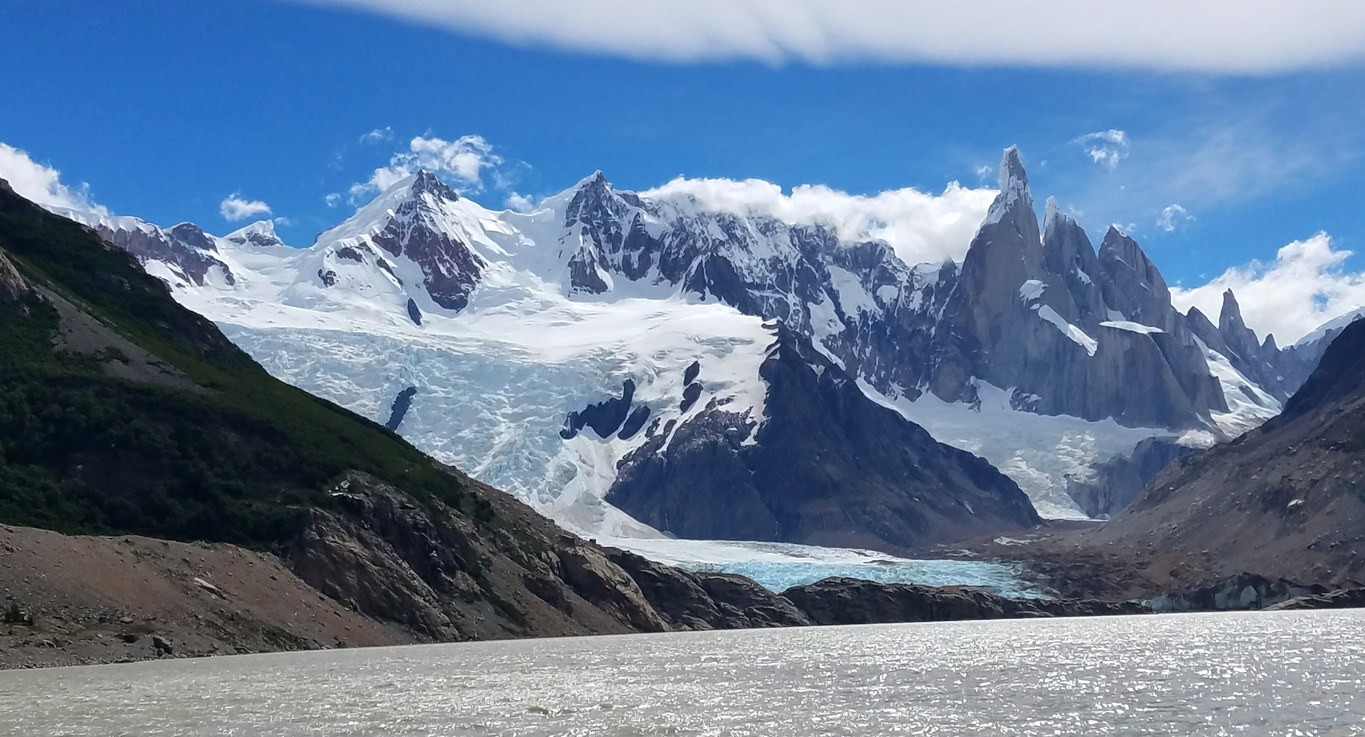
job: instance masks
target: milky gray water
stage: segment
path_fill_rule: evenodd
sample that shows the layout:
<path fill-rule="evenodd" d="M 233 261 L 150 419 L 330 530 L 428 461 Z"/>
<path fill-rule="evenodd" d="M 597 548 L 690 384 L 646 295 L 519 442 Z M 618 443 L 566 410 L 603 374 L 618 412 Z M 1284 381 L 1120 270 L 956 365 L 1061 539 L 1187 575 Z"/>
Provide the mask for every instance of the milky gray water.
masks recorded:
<path fill-rule="evenodd" d="M 925 624 L 562 639 L 268 655 L 0 673 L 0 732 L 18 735 L 424 735 L 951 735 L 1365 735 L 1365 612 L 1308 612 Z"/>

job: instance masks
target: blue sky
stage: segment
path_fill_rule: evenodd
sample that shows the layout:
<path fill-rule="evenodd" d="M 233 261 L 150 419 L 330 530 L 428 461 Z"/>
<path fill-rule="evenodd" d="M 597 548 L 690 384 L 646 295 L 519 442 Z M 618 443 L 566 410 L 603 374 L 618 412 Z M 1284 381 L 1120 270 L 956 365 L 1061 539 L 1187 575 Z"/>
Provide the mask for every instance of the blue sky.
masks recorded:
<path fill-rule="evenodd" d="M 487 207 L 557 192 L 599 168 L 619 187 L 647 190 L 678 176 L 767 180 L 785 187 L 816 183 L 859 195 L 908 186 L 937 194 L 951 181 L 990 187 L 1002 147 L 1020 145 L 1039 201 L 1054 194 L 1097 238 L 1110 221 L 1130 227 L 1171 280 L 1192 288 L 1253 260 L 1273 262 L 1280 248 L 1297 241 L 1307 296 L 1343 309 L 1365 299 L 1361 257 L 1340 256 L 1365 244 L 1365 200 L 1358 177 L 1365 151 L 1365 18 L 1354 10 L 1311 27 L 1273 17 L 1245 30 L 1253 46 L 1217 16 L 1113 27 L 1093 18 L 1076 18 L 1072 34 L 1055 31 L 1057 18 L 1010 20 L 997 35 L 988 22 L 915 40 L 916 25 L 870 0 L 847 0 L 838 19 L 805 0 L 740 15 L 747 2 L 700 1 L 694 14 L 659 3 L 584 0 L 573 19 L 541 0 L 489 3 L 394 0 L 398 13 L 370 13 L 371 0 L 142 2 L 6 0 L 0 95 L 0 141 L 59 171 L 67 185 L 88 184 L 92 198 L 112 211 L 167 224 L 190 219 L 217 233 L 236 228 L 222 216 L 225 198 L 267 203 L 287 241 L 300 245 L 350 213 L 348 192 L 410 147 L 412 139 L 480 138 L 478 180 L 458 182 Z M 1228 277 L 1226 284 L 1273 294 L 1274 265 Z M 1154 0 L 1148 9 L 1180 12 L 1181 4 Z M 960 14 L 982 13 L 975 0 L 960 5 Z"/>

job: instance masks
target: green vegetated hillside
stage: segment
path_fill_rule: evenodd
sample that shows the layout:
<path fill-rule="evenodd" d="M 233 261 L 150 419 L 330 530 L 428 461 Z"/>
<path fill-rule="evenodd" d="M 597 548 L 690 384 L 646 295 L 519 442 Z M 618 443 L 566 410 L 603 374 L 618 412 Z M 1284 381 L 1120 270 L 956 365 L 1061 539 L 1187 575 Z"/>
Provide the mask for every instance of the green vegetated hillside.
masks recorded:
<path fill-rule="evenodd" d="M 212 323 L 176 304 L 160 281 L 146 274 L 127 253 L 109 246 L 85 228 L 30 204 L 0 182 L 0 249 L 31 288 L 0 302 L 0 522 L 78 533 L 124 533 L 264 545 L 291 534 L 304 507 L 330 505 L 330 490 L 348 470 L 364 471 L 413 493 L 441 499 L 477 517 L 493 514 L 486 499 L 469 491 L 467 483 L 377 424 L 274 379 L 222 335 Z"/>

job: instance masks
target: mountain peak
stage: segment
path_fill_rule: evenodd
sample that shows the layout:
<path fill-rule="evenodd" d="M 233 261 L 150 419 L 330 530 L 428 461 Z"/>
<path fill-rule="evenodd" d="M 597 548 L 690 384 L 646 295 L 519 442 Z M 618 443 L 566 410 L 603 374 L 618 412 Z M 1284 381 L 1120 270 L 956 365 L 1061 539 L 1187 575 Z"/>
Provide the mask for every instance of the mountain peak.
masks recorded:
<path fill-rule="evenodd" d="M 430 171 L 424 169 L 418 171 L 413 177 L 409 187 L 412 195 L 431 194 L 441 199 L 456 201 L 461 198 L 451 187 Z"/>
<path fill-rule="evenodd" d="M 1033 202 L 1029 188 L 1027 175 L 1022 164 L 1017 147 L 1012 146 L 1005 149 L 999 168 L 999 192 L 989 210 L 983 226 L 1000 222 L 1005 219 L 1008 213 L 1022 212 L 1035 223 L 1032 228 L 1036 229 L 1036 216 L 1033 211 Z"/>
<path fill-rule="evenodd" d="M 235 231 L 224 237 L 228 241 L 241 245 L 246 245 L 256 247 L 267 247 L 284 245 L 276 232 L 274 222 L 268 219 L 254 222 Z"/>
<path fill-rule="evenodd" d="M 170 228 L 168 232 L 177 240 L 201 251 L 216 251 L 217 249 L 211 238 L 196 224 L 189 222 L 182 222 Z"/>
<path fill-rule="evenodd" d="M 611 190 L 612 186 L 602 170 L 595 170 L 593 173 L 582 179 L 569 190 L 573 192 L 581 192 L 587 190 L 599 190 L 604 191 Z"/>
<path fill-rule="evenodd" d="M 1010 189 L 1017 182 L 1022 188 L 1027 188 L 1028 184 L 1027 174 L 1022 163 L 1018 147 L 1012 145 L 1004 150 L 999 168 L 999 189 L 1003 192 Z"/>
<path fill-rule="evenodd" d="M 1232 326 L 1241 327 L 1244 323 L 1239 304 L 1232 289 L 1227 289 L 1223 294 L 1223 299 L 1220 317 L 1220 327 L 1226 330 L 1227 326 Z"/>

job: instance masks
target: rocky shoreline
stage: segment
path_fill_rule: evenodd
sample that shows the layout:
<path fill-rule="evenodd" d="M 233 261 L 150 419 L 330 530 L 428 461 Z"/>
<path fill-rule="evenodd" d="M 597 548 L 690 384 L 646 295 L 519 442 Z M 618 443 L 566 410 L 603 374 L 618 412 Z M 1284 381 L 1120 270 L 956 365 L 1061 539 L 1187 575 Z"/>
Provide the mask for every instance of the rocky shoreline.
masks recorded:
<path fill-rule="evenodd" d="M 402 547 L 401 517 L 419 513 L 383 487 L 353 488 L 365 513 L 312 526 L 307 547 L 280 555 L 221 544 L 183 543 L 131 536 L 70 536 L 34 528 L 0 527 L 0 668 L 46 667 L 135 661 L 148 659 L 541 636 L 1046 617 L 1124 615 L 1156 612 L 1261 609 L 1284 610 L 1365 606 L 1365 589 L 1335 591 L 1243 574 L 1213 586 L 1145 600 L 1011 599 L 968 587 L 936 587 L 833 578 L 775 593 L 740 575 L 684 571 L 619 549 L 601 548 L 568 535 L 540 577 L 522 575 L 527 589 L 538 601 L 576 618 L 557 623 L 543 618 L 523 632 L 485 620 L 459 603 L 457 595 L 421 591 L 420 579 L 377 564 L 386 558 L 347 539 L 358 530 L 388 532 L 365 543 Z M 501 606 L 533 616 L 535 610 L 518 598 Z M 434 572 L 434 578 L 456 578 L 453 572 Z"/>

